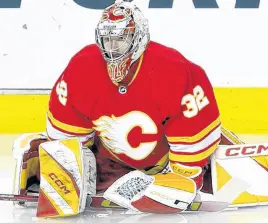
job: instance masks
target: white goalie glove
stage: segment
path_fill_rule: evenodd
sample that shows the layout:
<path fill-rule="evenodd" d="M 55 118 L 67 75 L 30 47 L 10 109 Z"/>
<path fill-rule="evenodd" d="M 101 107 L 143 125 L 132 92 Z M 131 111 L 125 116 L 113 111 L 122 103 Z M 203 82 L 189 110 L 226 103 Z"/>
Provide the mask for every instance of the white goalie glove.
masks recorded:
<path fill-rule="evenodd" d="M 147 175 L 137 170 L 125 175 L 113 183 L 105 192 L 103 196 L 107 199 L 121 206 L 136 212 L 163 213 L 176 213 L 184 211 L 192 202 L 196 196 L 196 185 L 193 180 L 174 173 L 170 173 L 153 175 Z"/>

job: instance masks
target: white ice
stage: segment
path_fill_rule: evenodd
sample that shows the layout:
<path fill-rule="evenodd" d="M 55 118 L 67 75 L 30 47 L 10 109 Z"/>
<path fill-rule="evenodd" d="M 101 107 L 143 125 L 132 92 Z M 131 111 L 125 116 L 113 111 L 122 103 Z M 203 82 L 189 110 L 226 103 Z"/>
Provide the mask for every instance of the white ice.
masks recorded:
<path fill-rule="evenodd" d="M 35 207 L 21 208 L 14 207 L 12 202 L 6 201 L 0 201 L 0 223 L 12 223 L 16 222 L 27 223 L 35 222 L 40 223 L 96 223 L 94 222 L 103 223 L 132 223 L 136 222 L 143 223 L 147 222 L 152 223 L 268 223 L 268 207 L 258 207 L 246 208 L 229 211 L 224 211 L 219 213 L 177 214 L 162 215 L 154 214 L 130 215 L 123 214 L 119 211 L 101 210 L 95 212 L 91 211 L 87 211 L 79 216 L 60 219 L 49 219 L 35 218 L 36 211 Z M 11 156 L 12 142 L 18 135 L 0 135 L 0 193 L 12 193 L 12 186 L 14 167 L 14 161 Z M 248 135 L 239 136 L 246 142 L 268 142 L 268 136 L 266 135 L 258 136 Z"/>

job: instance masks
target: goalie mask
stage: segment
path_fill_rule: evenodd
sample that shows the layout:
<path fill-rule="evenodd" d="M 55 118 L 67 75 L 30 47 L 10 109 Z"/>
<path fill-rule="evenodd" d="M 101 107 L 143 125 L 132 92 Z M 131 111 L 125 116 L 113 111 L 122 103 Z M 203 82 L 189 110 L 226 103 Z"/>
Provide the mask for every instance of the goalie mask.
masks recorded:
<path fill-rule="evenodd" d="M 149 35 L 148 21 L 137 7 L 130 2 L 125 0 L 117 0 L 115 3 L 104 10 L 102 17 L 96 28 L 96 41 L 108 66 L 108 71 L 110 78 L 113 82 L 121 82 L 126 76 L 131 66 L 142 54 L 145 50 L 150 38 Z"/>

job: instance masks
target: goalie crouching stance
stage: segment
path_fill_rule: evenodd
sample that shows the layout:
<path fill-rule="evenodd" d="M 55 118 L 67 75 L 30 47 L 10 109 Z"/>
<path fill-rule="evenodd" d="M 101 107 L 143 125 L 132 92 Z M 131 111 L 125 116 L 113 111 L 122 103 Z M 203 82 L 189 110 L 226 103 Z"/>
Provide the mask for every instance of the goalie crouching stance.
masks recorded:
<path fill-rule="evenodd" d="M 196 197 L 202 186 L 198 188 L 196 183 L 192 178 L 199 176 L 203 176 L 204 170 L 196 171 L 197 168 L 183 166 L 175 162 L 169 162 L 167 166 L 159 173 L 155 174 L 146 174 L 146 170 L 140 171 L 102 158 L 96 153 L 99 163 L 96 165 L 96 158 L 92 151 L 81 143 L 78 138 L 74 138 L 49 141 L 44 133 L 36 133 L 32 134 L 24 134 L 15 140 L 13 148 L 13 155 L 17 162 L 14 183 L 14 194 L 21 195 L 29 194 L 39 192 L 39 199 L 37 209 L 37 217 L 63 217 L 75 215 L 84 211 L 88 197 L 96 195 L 96 191 L 104 192 L 103 197 L 121 206 L 136 212 L 163 213 L 178 213 L 186 210 Z M 241 143 L 232 133 L 225 130 L 221 141 L 228 144 Z M 206 188 L 211 188 L 211 178 L 206 183 Z M 211 189 L 205 192 L 213 193 Z M 97 184 L 100 188 L 95 188 Z M 110 175 L 106 178 L 105 174 Z M 100 174 L 97 178 L 97 172 Z M 209 177 L 211 173 L 207 173 Z"/>
<path fill-rule="evenodd" d="M 47 141 L 45 135 L 41 133 L 39 134 L 22 134 L 14 143 L 13 154 L 17 162 L 14 186 L 14 193 L 22 195 L 34 192 L 39 192 L 39 198 L 37 212 L 37 217 L 60 217 L 71 216 L 83 212 L 86 204 L 87 196 L 96 195 L 96 162 L 95 157 L 91 150 L 82 146 L 78 138 L 73 138 L 61 140 Z M 142 171 L 134 170 L 120 178 L 115 182 L 105 191 L 104 195 L 107 199 L 117 203 L 119 205 L 136 211 L 162 213 L 179 212 L 185 210 L 196 196 L 196 185 L 193 180 L 182 176 L 178 174 L 170 173 L 151 175 L 144 174 Z"/>
<path fill-rule="evenodd" d="M 46 134 L 25 134 L 15 141 L 13 153 L 17 160 L 17 164 L 14 190 L 15 194 L 23 194 L 35 189 L 34 184 L 40 182 L 40 198 L 38 204 L 38 216 L 47 217 L 68 216 L 78 214 L 84 210 L 87 196 L 102 193 L 105 198 L 126 208 L 136 211 L 145 212 L 168 213 L 184 211 L 194 200 L 201 189 L 211 192 L 213 190 L 203 180 L 206 168 L 212 155 L 221 141 L 228 144 L 241 143 L 229 132 L 221 137 L 221 126 L 219 112 L 212 87 L 204 70 L 199 66 L 186 59 L 182 54 L 177 51 L 150 40 L 148 21 L 139 9 L 129 0 L 118 0 L 105 9 L 96 29 L 96 43 L 85 47 L 74 56 L 56 82 L 51 92 L 47 119 Z M 218 183 L 218 187 L 222 186 L 219 180 L 224 172 L 217 167 L 212 176 L 219 177 L 211 180 Z"/>

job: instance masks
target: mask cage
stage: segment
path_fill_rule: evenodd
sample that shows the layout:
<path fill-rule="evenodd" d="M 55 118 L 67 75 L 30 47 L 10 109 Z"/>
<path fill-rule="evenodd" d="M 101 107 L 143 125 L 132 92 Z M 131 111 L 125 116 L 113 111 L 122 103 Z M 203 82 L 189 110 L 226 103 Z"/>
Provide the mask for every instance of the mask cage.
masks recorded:
<path fill-rule="evenodd" d="M 121 59 L 126 57 L 133 51 L 137 34 L 135 32 L 135 27 L 127 27 L 125 28 L 110 29 L 104 28 L 106 29 L 101 29 L 97 28 L 96 31 L 96 41 L 98 45 L 101 50 L 104 57 L 106 61 L 111 62 L 116 62 L 121 60 Z M 114 46 L 113 41 L 117 41 L 116 39 L 118 39 L 118 43 L 120 43 L 116 46 Z M 109 45 L 111 46 L 109 48 L 105 47 L 105 43 Z"/>

